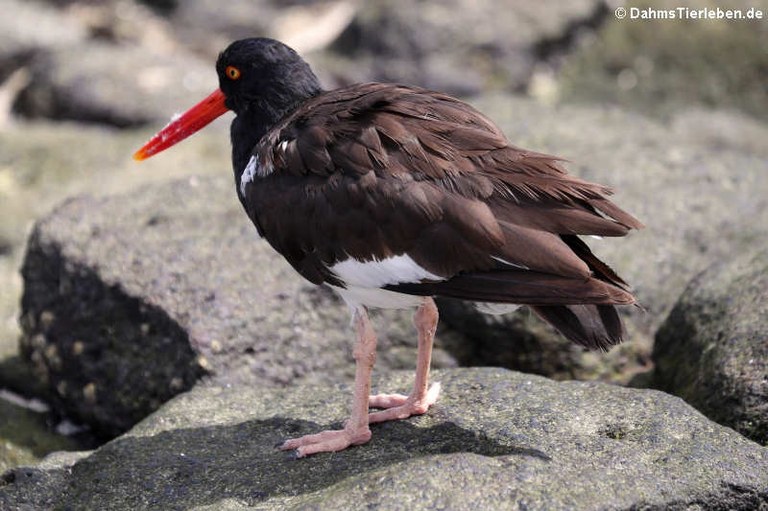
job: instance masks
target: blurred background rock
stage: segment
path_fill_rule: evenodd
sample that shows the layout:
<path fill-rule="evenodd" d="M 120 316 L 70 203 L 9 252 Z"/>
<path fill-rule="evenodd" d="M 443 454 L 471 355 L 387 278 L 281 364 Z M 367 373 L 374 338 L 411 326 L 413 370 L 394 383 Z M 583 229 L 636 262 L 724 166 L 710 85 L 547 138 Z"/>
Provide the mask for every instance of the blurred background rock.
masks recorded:
<path fill-rule="evenodd" d="M 599 113 L 619 106 L 627 112 L 607 114 L 613 141 L 621 146 L 623 125 L 633 138 L 623 144 L 643 144 L 643 135 L 668 125 L 677 146 L 657 149 L 661 161 L 672 166 L 693 165 L 706 154 L 690 147 L 726 148 L 735 155 L 723 175 L 723 189 L 740 192 L 727 177 L 749 167 L 753 176 L 765 169 L 768 113 L 768 21 L 684 20 L 618 20 L 613 12 L 618 6 L 666 9 L 680 6 L 760 9 L 768 17 L 768 2 L 655 0 L 644 2 L 525 0 L 366 1 L 172 0 L 1 0 L 0 39 L 0 343 L 0 385 L 18 396 L 0 404 L 10 410 L 0 422 L 0 468 L 35 459 L 50 450 L 71 447 L 71 440 L 46 433 L 62 419 L 17 397 L 45 394 L 18 356 L 20 277 L 25 238 L 32 223 L 65 198 L 80 193 L 109 194 L 130 190 L 143 183 L 165 181 L 182 176 L 229 173 L 227 118 L 196 137 L 196 150 L 170 151 L 162 161 L 150 160 L 139 171 L 129 157 L 134 149 L 175 112 L 185 109 L 217 85 L 213 65 L 217 53 L 233 39 L 261 35 L 279 38 L 305 55 L 328 88 L 359 81 L 398 81 L 446 91 L 475 102 L 491 117 L 506 108 L 503 126 L 514 143 L 560 154 L 578 161 L 586 157 L 572 141 L 564 155 L 555 138 L 546 139 L 534 128 L 550 110 L 585 122 L 571 128 L 602 138 Z M 687 280 L 687 275 L 654 312 L 638 325 L 641 348 L 620 354 L 610 369 L 596 368 L 594 359 L 580 360 L 581 373 L 562 369 L 575 361 L 571 347 L 566 358 L 522 367 L 552 376 L 597 378 L 624 382 L 653 366 L 650 357 L 653 335 Z M 642 169 L 605 169 L 613 185 L 643 181 Z M 710 251 L 715 235 L 686 237 L 709 259 L 728 253 L 728 245 Z M 722 243 L 757 236 L 733 219 Z M 645 196 L 647 211 L 628 208 L 644 219 L 654 210 L 653 196 Z M 649 148 L 667 137 L 659 130 Z M 590 167 L 571 167 L 589 178 Z M 634 178 L 622 178 L 619 172 L 634 172 Z M 694 257 L 697 268 L 709 260 Z M 37 429 L 40 434 L 31 440 L 28 433 Z M 621 255 L 618 266 L 631 264 Z"/>

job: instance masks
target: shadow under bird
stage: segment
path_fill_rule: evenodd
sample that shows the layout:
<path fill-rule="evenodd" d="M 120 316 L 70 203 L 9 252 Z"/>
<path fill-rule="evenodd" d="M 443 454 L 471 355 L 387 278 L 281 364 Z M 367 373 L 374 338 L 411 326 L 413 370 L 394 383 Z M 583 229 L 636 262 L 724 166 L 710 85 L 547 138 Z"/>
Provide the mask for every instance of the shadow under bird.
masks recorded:
<path fill-rule="evenodd" d="M 351 415 L 343 428 L 286 440 L 279 448 L 294 451 L 300 457 L 366 443 L 371 437 L 369 424 L 423 414 L 438 398 L 440 384 L 429 385 L 429 368 L 438 312 L 432 297 L 443 296 L 472 301 L 499 311 L 499 304 L 526 305 L 571 341 L 592 349 L 606 349 L 622 341 L 624 330 L 616 306 L 636 303 L 624 280 L 593 254 L 578 235 L 621 236 L 643 224 L 609 200 L 610 188 L 568 175 L 559 158 L 513 146 L 493 122 L 467 104 L 445 94 L 391 83 L 361 83 L 326 92 L 306 62 L 290 47 L 265 37 L 236 41 L 220 54 L 216 66 L 220 88 L 165 127 L 133 156 L 140 161 L 175 144 L 230 110 L 236 114 L 231 126 L 232 157 L 237 196 L 261 236 L 309 282 L 331 286 L 351 307 L 356 335 L 354 351 L 356 370 Z M 376 337 L 367 313 L 369 308 L 416 308 L 414 322 L 419 335 L 415 384 L 410 395 L 390 394 L 370 395 L 372 370 L 376 355 Z"/>

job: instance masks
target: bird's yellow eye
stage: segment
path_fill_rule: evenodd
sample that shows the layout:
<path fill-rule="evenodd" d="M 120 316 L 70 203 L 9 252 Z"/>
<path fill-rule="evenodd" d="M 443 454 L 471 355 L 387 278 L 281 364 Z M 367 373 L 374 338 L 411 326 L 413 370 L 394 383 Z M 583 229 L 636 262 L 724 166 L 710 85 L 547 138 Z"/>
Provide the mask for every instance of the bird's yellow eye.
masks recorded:
<path fill-rule="evenodd" d="M 236 80 L 240 78 L 241 74 L 241 73 L 240 69 L 234 66 L 230 65 L 225 68 L 225 74 L 228 78 L 232 80 Z"/>

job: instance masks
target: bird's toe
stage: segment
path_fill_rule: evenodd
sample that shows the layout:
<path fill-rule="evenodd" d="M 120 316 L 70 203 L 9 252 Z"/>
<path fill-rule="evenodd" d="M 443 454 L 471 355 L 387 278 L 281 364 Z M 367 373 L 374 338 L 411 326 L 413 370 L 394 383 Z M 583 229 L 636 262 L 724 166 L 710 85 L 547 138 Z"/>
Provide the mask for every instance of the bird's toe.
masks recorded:
<path fill-rule="evenodd" d="M 292 451 L 296 458 L 302 458 L 312 454 L 323 452 L 335 452 L 343 450 L 352 445 L 359 445 L 368 442 L 372 436 L 369 428 L 365 427 L 356 429 L 351 428 L 347 428 L 340 430 L 329 430 L 314 434 L 287 440 L 278 446 L 279 450 Z"/>
<path fill-rule="evenodd" d="M 440 383 L 435 383 L 430 387 L 428 391 L 420 395 L 411 395 L 407 397 L 398 395 L 379 395 L 384 397 L 378 400 L 382 406 L 370 405 L 373 407 L 387 409 L 369 414 L 369 424 L 394 420 L 404 419 L 416 415 L 421 415 L 427 412 L 430 407 L 437 401 L 441 388 Z M 383 404 L 391 404 L 391 406 L 383 406 Z"/>

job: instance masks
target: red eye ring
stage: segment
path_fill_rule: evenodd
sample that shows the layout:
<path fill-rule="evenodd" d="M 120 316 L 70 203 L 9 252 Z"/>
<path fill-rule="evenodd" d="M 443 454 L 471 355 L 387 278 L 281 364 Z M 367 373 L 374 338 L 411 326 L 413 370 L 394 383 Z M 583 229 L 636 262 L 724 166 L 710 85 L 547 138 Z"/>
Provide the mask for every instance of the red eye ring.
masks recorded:
<path fill-rule="evenodd" d="M 241 72 L 239 68 L 238 68 L 234 66 L 230 65 L 225 68 L 225 75 L 231 80 L 236 80 L 240 78 L 241 74 Z"/>

